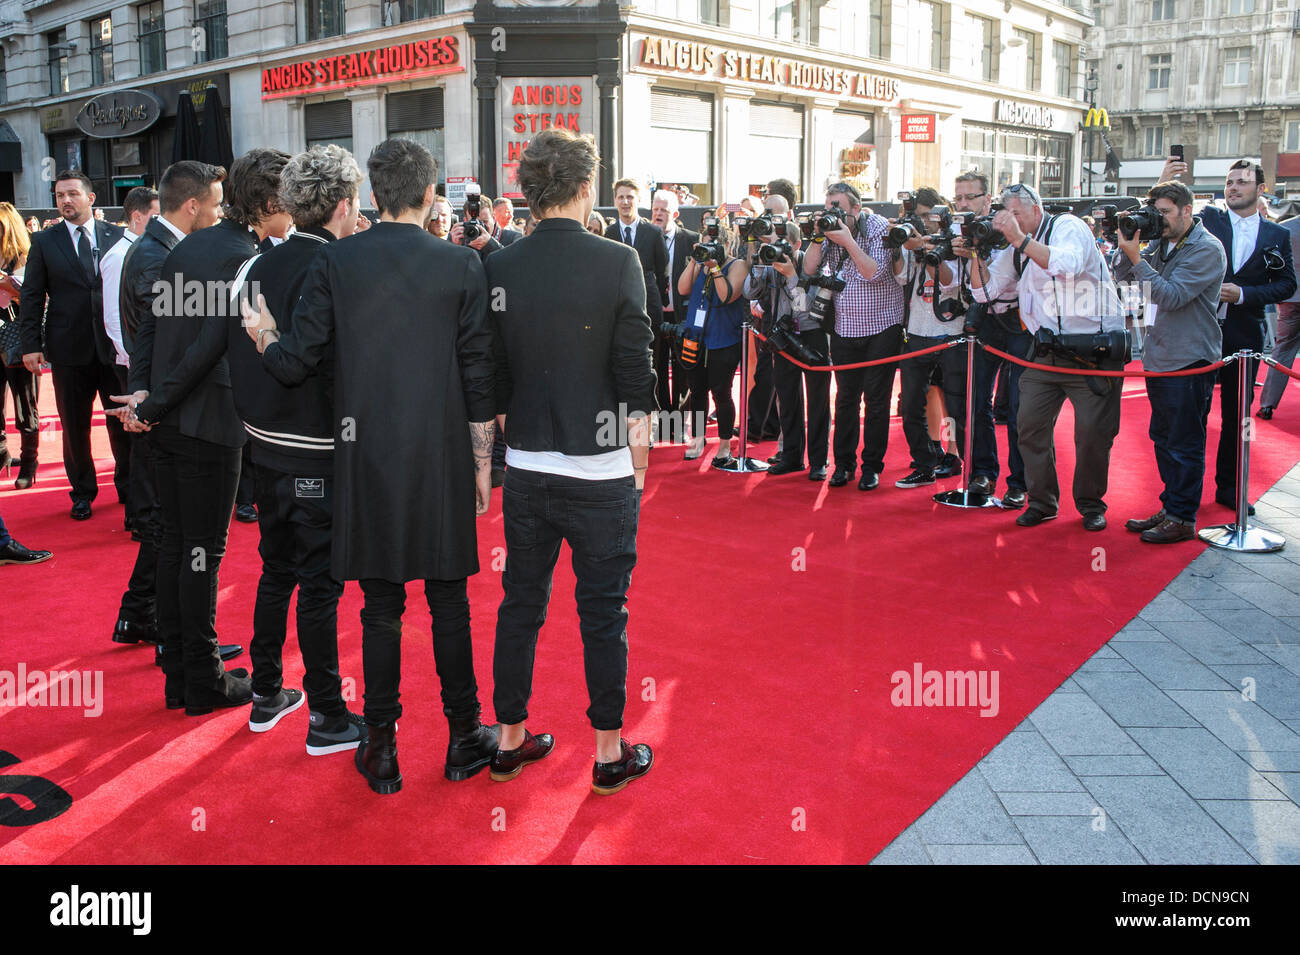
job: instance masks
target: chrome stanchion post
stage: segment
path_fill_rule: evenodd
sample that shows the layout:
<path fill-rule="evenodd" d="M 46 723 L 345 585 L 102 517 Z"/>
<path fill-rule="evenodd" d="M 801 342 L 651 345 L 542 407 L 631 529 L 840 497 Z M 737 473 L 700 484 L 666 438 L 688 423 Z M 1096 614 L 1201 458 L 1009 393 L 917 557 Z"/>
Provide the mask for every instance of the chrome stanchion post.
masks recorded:
<path fill-rule="evenodd" d="M 1239 384 L 1238 407 L 1239 432 L 1237 446 L 1237 469 L 1236 523 L 1205 528 L 1197 534 L 1200 538 L 1215 547 L 1239 552 L 1264 553 L 1279 551 L 1285 546 L 1285 538 L 1280 534 L 1249 525 L 1249 506 L 1248 497 L 1250 436 L 1253 431 L 1253 423 L 1249 415 L 1249 407 L 1254 385 L 1251 374 L 1250 360 L 1253 356 L 1253 352 L 1242 350 L 1234 355 L 1237 362 Z"/>
<path fill-rule="evenodd" d="M 969 490 L 969 483 L 973 454 L 973 435 L 974 411 L 973 407 L 974 387 L 974 357 L 976 339 L 974 335 L 966 335 L 965 340 L 967 353 L 966 370 L 966 397 L 964 454 L 961 485 L 959 489 L 938 493 L 932 496 L 934 501 L 948 506 L 962 508 L 981 508 L 999 506 L 999 501 L 991 495 Z"/>
<path fill-rule="evenodd" d="M 742 324 L 742 359 L 740 369 L 740 403 L 738 411 L 740 427 L 740 454 L 732 459 L 726 464 L 717 466 L 717 469 L 734 473 L 750 473 L 767 471 L 769 467 L 768 463 L 756 461 L 747 456 L 747 438 L 749 340 L 752 333 L 752 324 L 748 321 Z M 730 441 L 730 434 L 724 438 L 720 434 L 720 440 Z"/>

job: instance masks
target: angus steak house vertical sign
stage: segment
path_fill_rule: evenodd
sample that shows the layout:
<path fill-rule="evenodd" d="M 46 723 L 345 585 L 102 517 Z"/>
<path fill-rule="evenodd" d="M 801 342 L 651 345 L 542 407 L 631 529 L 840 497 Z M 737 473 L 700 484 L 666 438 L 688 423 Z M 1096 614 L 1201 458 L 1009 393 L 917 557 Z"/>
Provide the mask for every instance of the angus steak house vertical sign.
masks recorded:
<path fill-rule="evenodd" d="M 580 135 L 595 134 L 594 83 L 591 76 L 562 78 L 505 78 L 501 79 L 498 99 L 501 169 L 500 183 L 504 197 L 523 198 L 515 176 L 519 159 L 533 136 L 547 128 L 563 128 Z"/>

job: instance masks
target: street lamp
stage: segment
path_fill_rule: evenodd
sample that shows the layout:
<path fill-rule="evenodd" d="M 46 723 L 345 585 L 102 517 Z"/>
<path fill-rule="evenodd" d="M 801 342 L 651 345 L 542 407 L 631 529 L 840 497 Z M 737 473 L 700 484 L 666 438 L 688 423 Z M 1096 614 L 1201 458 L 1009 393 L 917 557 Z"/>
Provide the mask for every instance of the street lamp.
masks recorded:
<path fill-rule="evenodd" d="M 1095 68 L 1089 67 L 1085 83 L 1085 93 L 1090 113 L 1096 106 L 1096 94 L 1099 87 L 1098 78 Z M 1089 132 L 1088 167 L 1088 195 L 1093 195 L 1093 182 L 1095 155 L 1095 134 Z"/>

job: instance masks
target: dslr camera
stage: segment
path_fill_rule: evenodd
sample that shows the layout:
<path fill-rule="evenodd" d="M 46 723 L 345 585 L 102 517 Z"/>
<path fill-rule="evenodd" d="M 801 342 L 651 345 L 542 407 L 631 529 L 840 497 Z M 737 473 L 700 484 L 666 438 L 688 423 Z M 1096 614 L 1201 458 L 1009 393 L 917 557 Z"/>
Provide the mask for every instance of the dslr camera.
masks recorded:
<path fill-rule="evenodd" d="M 463 234 L 465 243 L 467 244 L 479 238 L 485 231 L 479 219 L 481 212 L 481 188 L 476 184 L 467 184 L 466 189 L 466 198 L 464 208 Z"/>
<path fill-rule="evenodd" d="M 1163 218 L 1153 205 L 1148 204 L 1140 208 L 1120 213 L 1118 217 L 1118 226 L 1125 239 L 1131 239 L 1136 235 L 1140 240 L 1145 241 L 1159 238 L 1163 231 L 1164 223 Z"/>
<path fill-rule="evenodd" d="M 900 213 L 894 224 L 889 230 L 884 241 L 886 248 L 899 249 L 907 242 L 919 236 L 928 234 L 927 223 L 917 212 L 916 193 L 908 191 L 904 191 L 897 194 L 901 207 Z"/>
<path fill-rule="evenodd" d="M 815 214 L 814 225 L 816 231 L 822 233 L 828 230 L 832 230 L 846 226 L 849 218 L 847 213 L 834 205 Z"/>
<path fill-rule="evenodd" d="M 846 287 L 846 281 L 838 275 L 829 275 L 817 274 L 802 278 L 799 283 L 800 287 L 817 290 L 809 304 L 809 313 L 826 331 L 834 331 L 834 297 Z"/>
<path fill-rule="evenodd" d="M 777 351 L 782 352 L 805 365 L 823 366 L 830 364 L 828 356 L 812 348 L 799 339 L 796 332 L 793 316 L 786 315 L 772 322 L 767 334 L 767 344 Z"/>
<path fill-rule="evenodd" d="M 962 213 L 959 217 L 961 234 L 970 249 L 981 259 L 987 259 L 993 251 L 1006 248 L 1008 243 L 1004 235 L 993 226 L 994 215 L 1005 207 L 1001 203 L 996 203 L 991 206 L 990 215 L 980 216 L 973 212 Z"/>
<path fill-rule="evenodd" d="M 1055 355 L 1074 359 L 1083 363 L 1096 363 L 1106 360 L 1122 359 L 1126 364 L 1131 358 L 1131 344 L 1128 330 L 1078 334 L 1058 334 L 1045 327 L 1040 327 L 1035 334 L 1035 356 Z"/>
<path fill-rule="evenodd" d="M 763 237 L 770 235 L 776 236 L 772 242 L 760 244 L 758 251 L 758 259 L 767 266 L 784 259 L 793 259 L 794 251 L 786 237 L 787 216 L 777 214 L 768 214 L 754 221 L 751 227 L 751 235 L 755 235 L 761 223 L 762 232 L 757 234 Z"/>
<path fill-rule="evenodd" d="M 702 241 L 693 246 L 691 252 L 692 258 L 698 263 L 703 264 L 712 261 L 720 266 L 727 258 L 727 251 L 720 239 L 719 222 L 717 216 L 708 216 L 703 219 Z"/>

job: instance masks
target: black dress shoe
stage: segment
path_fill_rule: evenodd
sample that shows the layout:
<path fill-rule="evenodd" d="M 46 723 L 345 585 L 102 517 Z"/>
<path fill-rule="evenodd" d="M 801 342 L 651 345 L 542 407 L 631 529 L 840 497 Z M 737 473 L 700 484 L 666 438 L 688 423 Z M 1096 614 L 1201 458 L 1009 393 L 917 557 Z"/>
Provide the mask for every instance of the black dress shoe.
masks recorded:
<path fill-rule="evenodd" d="M 0 549 L 0 564 L 32 564 L 46 561 L 52 557 L 52 552 L 46 551 L 31 550 L 15 540 L 11 540 L 7 545 Z"/>
<path fill-rule="evenodd" d="M 119 619 L 116 624 L 112 638 L 114 642 L 125 644 L 135 644 L 143 641 L 157 645 L 160 641 L 156 627 L 123 619 Z"/>
<path fill-rule="evenodd" d="M 250 704 L 253 699 L 251 680 L 245 675 L 247 671 L 242 669 L 229 671 L 222 676 L 217 686 L 210 688 L 203 687 L 197 688 L 187 685 L 185 695 L 185 713 L 189 716 L 206 715 L 216 709 L 237 707 Z"/>
<path fill-rule="evenodd" d="M 654 759 L 652 750 L 648 745 L 642 743 L 631 745 L 625 740 L 621 740 L 622 749 L 620 759 L 607 763 L 596 762 L 593 768 L 593 792 L 600 795 L 608 795 L 616 793 L 622 789 L 631 781 L 648 773 L 652 766 Z"/>
<path fill-rule="evenodd" d="M 238 522 L 245 523 L 256 523 L 258 519 L 256 508 L 253 504 L 243 504 L 236 507 L 235 514 L 235 518 Z"/>
<path fill-rule="evenodd" d="M 1057 514 L 1033 509 L 1029 509 L 1018 516 L 1015 523 L 1019 526 L 1026 527 L 1031 527 L 1056 518 Z"/>
<path fill-rule="evenodd" d="M 852 476 L 852 472 L 841 468 L 836 468 L 829 480 L 829 486 L 833 488 L 847 485 Z"/>
<path fill-rule="evenodd" d="M 869 471 L 864 471 L 858 483 L 858 489 L 861 491 L 870 491 L 876 489 L 879 484 L 879 474 Z"/>
<path fill-rule="evenodd" d="M 1257 417 L 1263 420 L 1268 420 L 1272 419 L 1275 410 L 1273 406 L 1262 405 L 1256 413 L 1256 417 Z"/>
<path fill-rule="evenodd" d="M 995 485 L 993 480 L 986 475 L 978 475 L 969 482 L 968 491 L 983 494 L 987 496 L 992 496 L 995 490 Z"/>
<path fill-rule="evenodd" d="M 768 469 L 767 473 L 771 475 L 778 475 L 805 471 L 803 464 L 780 459 Z"/>
<path fill-rule="evenodd" d="M 1008 487 L 1006 492 L 1001 499 L 1002 507 L 1006 509 L 1017 509 L 1025 506 L 1027 502 L 1027 493 L 1024 489 Z"/>
<path fill-rule="evenodd" d="M 1236 510 L 1236 502 L 1233 497 L 1216 495 L 1215 502 L 1234 511 Z M 1253 505 L 1248 504 L 1247 511 L 1249 516 L 1255 516 L 1255 509 Z"/>
<path fill-rule="evenodd" d="M 1098 512 L 1090 512 L 1083 516 L 1082 523 L 1085 530 L 1094 532 L 1104 530 L 1107 525 L 1106 519 L 1104 513 Z"/>
<path fill-rule="evenodd" d="M 961 460 L 956 454 L 945 454 L 940 462 L 934 469 L 934 475 L 939 478 L 947 478 L 961 473 L 962 467 Z"/>
<path fill-rule="evenodd" d="M 495 781 L 507 781 L 516 777 L 526 765 L 541 760 L 550 753 L 554 745 L 554 740 L 552 734 L 543 734 L 535 736 L 525 729 L 525 741 L 517 748 L 510 750 L 498 750 L 491 760 L 490 778 Z"/>
<path fill-rule="evenodd" d="M 816 482 L 820 482 L 826 480 L 827 470 L 825 465 L 811 468 L 808 475 L 808 480 Z"/>
<path fill-rule="evenodd" d="M 92 515 L 91 505 L 89 501 L 80 500 L 75 502 L 71 509 L 70 515 L 73 520 L 83 521 L 89 519 Z"/>

